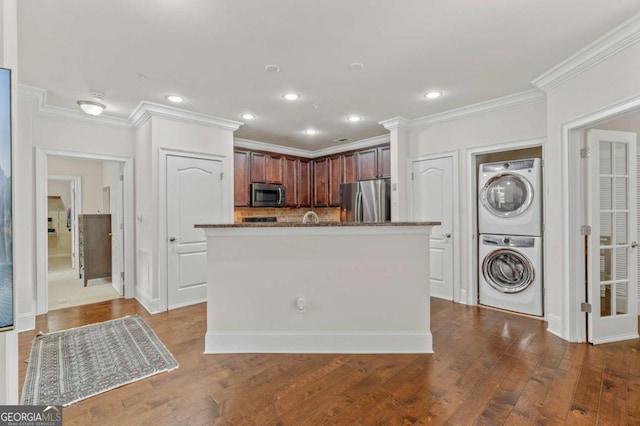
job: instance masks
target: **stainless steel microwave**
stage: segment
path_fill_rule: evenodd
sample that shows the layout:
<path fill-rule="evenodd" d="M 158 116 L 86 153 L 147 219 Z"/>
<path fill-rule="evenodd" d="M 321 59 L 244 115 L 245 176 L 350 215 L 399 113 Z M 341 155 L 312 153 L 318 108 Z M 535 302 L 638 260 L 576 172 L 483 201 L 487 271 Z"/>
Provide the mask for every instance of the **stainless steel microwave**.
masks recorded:
<path fill-rule="evenodd" d="M 285 203 L 285 185 L 280 185 L 255 183 L 251 185 L 251 207 L 282 207 Z"/>

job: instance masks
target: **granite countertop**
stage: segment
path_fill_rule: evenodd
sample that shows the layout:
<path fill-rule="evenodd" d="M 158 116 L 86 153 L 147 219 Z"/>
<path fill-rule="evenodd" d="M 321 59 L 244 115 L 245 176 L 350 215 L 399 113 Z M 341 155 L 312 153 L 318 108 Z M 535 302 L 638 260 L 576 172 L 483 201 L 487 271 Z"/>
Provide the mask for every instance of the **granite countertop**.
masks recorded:
<path fill-rule="evenodd" d="M 371 223 L 336 222 L 330 222 L 310 223 L 304 224 L 300 222 L 266 222 L 248 223 L 227 224 L 195 224 L 194 228 L 249 228 L 300 227 L 355 227 L 378 226 L 436 226 L 441 224 L 441 222 L 393 222 Z"/>

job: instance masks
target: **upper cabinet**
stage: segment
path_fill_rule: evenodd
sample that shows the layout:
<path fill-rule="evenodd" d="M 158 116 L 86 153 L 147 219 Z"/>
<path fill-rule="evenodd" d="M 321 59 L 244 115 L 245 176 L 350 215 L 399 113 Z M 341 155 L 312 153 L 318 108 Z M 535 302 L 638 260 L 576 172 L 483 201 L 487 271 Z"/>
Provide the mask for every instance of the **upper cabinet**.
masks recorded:
<path fill-rule="evenodd" d="M 350 153 L 344 154 L 342 156 L 342 183 L 350 183 L 358 181 L 357 170 L 357 155 L 354 151 Z"/>
<path fill-rule="evenodd" d="M 340 206 L 340 184 L 343 183 L 342 178 L 342 156 L 338 155 L 336 156 L 328 158 L 328 170 L 329 174 L 328 185 L 328 198 L 330 206 Z"/>
<path fill-rule="evenodd" d="M 320 207 L 325 207 L 329 205 L 329 195 L 328 191 L 329 185 L 329 162 L 327 158 L 314 160 L 313 165 L 313 206 Z"/>
<path fill-rule="evenodd" d="M 234 206 L 250 206 L 250 153 L 246 151 L 234 151 Z"/>
<path fill-rule="evenodd" d="M 363 180 L 385 178 L 391 178 L 390 163 L 390 147 L 386 145 L 359 151 L 356 153 L 357 165 L 357 174 L 358 180 Z"/>
<path fill-rule="evenodd" d="M 297 205 L 299 207 L 311 207 L 312 203 L 311 196 L 311 160 L 301 158 L 296 160 L 298 168 Z"/>
<path fill-rule="evenodd" d="M 298 203 L 298 183 L 299 179 L 298 160 L 294 158 L 288 158 L 284 158 L 284 173 L 285 197 L 285 206 L 290 207 L 296 207 Z"/>
<path fill-rule="evenodd" d="M 391 178 L 391 167 L 390 150 L 390 146 L 384 146 L 378 148 L 378 178 Z"/>
<path fill-rule="evenodd" d="M 251 152 L 251 183 L 266 183 L 266 169 L 267 155 L 262 153 Z"/>
<path fill-rule="evenodd" d="M 284 175 L 285 163 L 286 159 L 284 156 L 272 155 L 266 155 L 266 183 L 273 184 L 284 184 Z"/>

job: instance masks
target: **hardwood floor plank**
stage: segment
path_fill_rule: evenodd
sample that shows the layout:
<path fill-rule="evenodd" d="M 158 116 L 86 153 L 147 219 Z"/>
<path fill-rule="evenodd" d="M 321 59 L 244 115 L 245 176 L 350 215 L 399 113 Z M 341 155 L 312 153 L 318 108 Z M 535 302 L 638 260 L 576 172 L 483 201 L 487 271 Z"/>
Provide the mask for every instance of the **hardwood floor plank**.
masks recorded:
<path fill-rule="evenodd" d="M 178 370 L 153 376 L 93 397 L 64 408 L 65 425 L 105 424 L 110 425 L 297 425 L 445 425 L 489 424 L 493 425 L 640 424 L 640 339 L 597 346 L 567 343 L 546 331 L 546 325 L 540 320 L 498 311 L 433 299 L 431 320 L 435 354 L 376 355 L 320 354 L 235 354 L 203 355 L 207 307 L 202 304 L 151 315 L 134 300 L 120 299 L 81 307 L 62 309 L 36 318 L 36 330 L 19 334 L 19 357 L 27 361 L 33 339 L 39 331 L 50 332 L 136 314 L 143 317 L 180 363 Z M 21 361 L 19 368 L 20 388 L 28 365 Z"/>

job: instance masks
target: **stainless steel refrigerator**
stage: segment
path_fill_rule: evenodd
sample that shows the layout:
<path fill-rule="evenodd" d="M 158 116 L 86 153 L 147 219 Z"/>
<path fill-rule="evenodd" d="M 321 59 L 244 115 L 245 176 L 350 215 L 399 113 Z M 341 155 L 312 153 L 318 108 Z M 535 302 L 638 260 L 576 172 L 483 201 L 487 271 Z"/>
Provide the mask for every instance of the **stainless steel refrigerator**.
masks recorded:
<path fill-rule="evenodd" d="M 390 203 L 390 181 L 387 179 L 380 179 L 376 180 L 369 180 L 352 183 L 340 184 L 341 218 L 341 222 L 383 222 L 391 220 Z"/>

